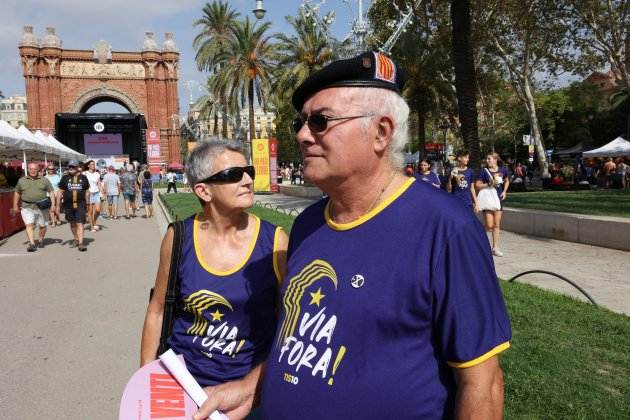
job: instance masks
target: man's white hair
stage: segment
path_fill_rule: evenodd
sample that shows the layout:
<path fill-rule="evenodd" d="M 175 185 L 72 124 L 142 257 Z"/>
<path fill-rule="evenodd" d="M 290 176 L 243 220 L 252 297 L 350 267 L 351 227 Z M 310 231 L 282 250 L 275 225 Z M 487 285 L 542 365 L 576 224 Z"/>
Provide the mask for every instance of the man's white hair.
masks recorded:
<path fill-rule="evenodd" d="M 356 92 L 354 97 L 366 113 L 373 113 L 376 115 L 388 115 L 394 120 L 394 130 L 391 141 L 388 147 L 387 154 L 393 168 L 402 169 L 404 165 L 404 148 L 408 141 L 408 127 L 409 107 L 404 98 L 392 91 L 379 88 L 351 88 Z M 370 119 L 364 119 L 364 125 L 366 129 L 370 122 Z"/>

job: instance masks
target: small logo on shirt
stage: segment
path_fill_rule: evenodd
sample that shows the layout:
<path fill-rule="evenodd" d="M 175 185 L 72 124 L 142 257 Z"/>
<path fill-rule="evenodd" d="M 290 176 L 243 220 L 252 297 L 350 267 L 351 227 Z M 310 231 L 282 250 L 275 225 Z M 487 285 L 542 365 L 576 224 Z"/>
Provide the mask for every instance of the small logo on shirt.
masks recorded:
<path fill-rule="evenodd" d="M 356 289 L 363 287 L 364 283 L 365 285 L 365 280 L 363 276 L 361 274 L 357 274 L 352 277 L 351 282 L 352 287 Z"/>

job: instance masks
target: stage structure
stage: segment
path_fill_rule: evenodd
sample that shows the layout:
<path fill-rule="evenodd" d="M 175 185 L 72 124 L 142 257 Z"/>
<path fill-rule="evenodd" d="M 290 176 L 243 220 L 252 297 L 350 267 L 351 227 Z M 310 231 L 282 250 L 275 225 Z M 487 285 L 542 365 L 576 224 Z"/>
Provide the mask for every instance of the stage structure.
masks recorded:
<path fill-rule="evenodd" d="M 144 162 L 150 161 L 154 166 L 180 161 L 178 81 L 179 52 L 171 33 L 166 33 L 162 48 L 158 47 L 152 32 L 146 32 L 142 52 L 113 51 L 106 41 L 98 41 L 92 50 L 76 50 L 64 49 L 55 29 L 50 27 L 46 29 L 46 35 L 39 41 L 34 34 L 32 26 L 25 26 L 19 46 L 26 86 L 29 128 L 33 131 L 38 129 L 53 134 L 62 142 L 82 153 L 86 152 L 86 147 L 103 152 L 93 139 L 93 135 L 109 136 L 107 141 L 100 142 L 123 150 L 133 160 Z M 125 108 L 130 114 L 84 114 L 91 106 L 102 102 L 114 102 Z M 147 133 L 151 136 L 149 150 L 152 159 L 147 159 Z M 123 144 L 116 144 L 120 138 Z"/>

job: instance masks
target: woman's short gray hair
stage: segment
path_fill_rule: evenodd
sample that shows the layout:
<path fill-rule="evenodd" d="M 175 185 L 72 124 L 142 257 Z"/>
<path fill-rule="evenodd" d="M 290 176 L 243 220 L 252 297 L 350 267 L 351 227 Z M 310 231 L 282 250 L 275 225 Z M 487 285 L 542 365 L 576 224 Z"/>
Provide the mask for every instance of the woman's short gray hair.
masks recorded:
<path fill-rule="evenodd" d="M 186 160 L 185 173 L 191 186 L 211 176 L 214 161 L 218 156 L 227 151 L 237 152 L 243 154 L 242 147 L 238 143 L 222 138 L 213 138 L 206 141 L 202 141 L 191 151 Z"/>

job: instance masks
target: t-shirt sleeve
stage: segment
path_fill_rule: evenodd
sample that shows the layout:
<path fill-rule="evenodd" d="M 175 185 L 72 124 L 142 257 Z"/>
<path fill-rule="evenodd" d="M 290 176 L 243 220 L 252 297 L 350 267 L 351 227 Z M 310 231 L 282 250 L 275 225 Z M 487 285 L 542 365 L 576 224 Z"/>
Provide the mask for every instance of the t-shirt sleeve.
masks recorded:
<path fill-rule="evenodd" d="M 84 191 L 89 189 L 90 188 L 90 184 L 88 179 L 86 178 L 88 177 L 83 176 L 82 178 L 83 188 L 82 188 Z"/>
<path fill-rule="evenodd" d="M 462 227 L 448 239 L 433 269 L 433 297 L 434 301 L 433 324 L 442 357 L 450 366 L 458 368 L 471 367 L 484 361 L 508 348 L 511 337 L 511 327 L 506 307 L 496 275 L 488 241 L 481 225 L 477 221 L 472 221 Z"/>
<path fill-rule="evenodd" d="M 55 190 L 54 189 L 51 182 L 48 178 L 44 178 L 46 181 L 46 188 L 47 192 L 51 192 Z"/>
<path fill-rule="evenodd" d="M 65 181 L 66 177 L 64 176 L 62 176 L 58 184 L 58 188 L 65 191 Z"/>
<path fill-rule="evenodd" d="M 22 179 L 20 178 L 17 183 L 15 189 L 16 192 L 21 193 L 22 193 L 23 189 L 22 183 Z"/>

